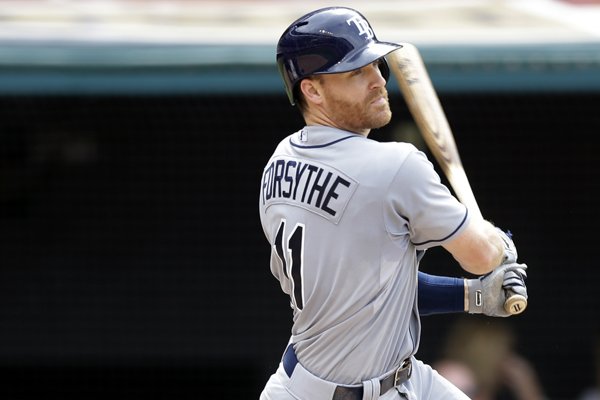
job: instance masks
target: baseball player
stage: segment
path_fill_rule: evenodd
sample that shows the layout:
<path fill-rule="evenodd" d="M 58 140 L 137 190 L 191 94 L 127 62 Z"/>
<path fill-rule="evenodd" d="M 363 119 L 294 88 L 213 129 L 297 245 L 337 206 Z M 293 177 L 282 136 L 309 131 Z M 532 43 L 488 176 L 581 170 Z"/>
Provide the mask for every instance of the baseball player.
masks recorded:
<path fill-rule="evenodd" d="M 464 399 L 468 397 L 416 357 L 420 335 L 420 314 L 466 311 L 504 317 L 504 289 L 509 287 L 525 295 L 525 264 L 517 264 L 517 251 L 509 235 L 482 218 L 475 218 L 446 188 L 425 155 L 409 143 L 382 143 L 367 138 L 370 131 L 388 124 L 392 117 L 385 85 L 390 72 L 384 56 L 401 46 L 377 40 L 370 23 L 358 11 L 343 7 L 327 7 L 308 13 L 291 24 L 284 32 L 277 45 L 277 63 L 290 101 L 302 113 L 306 126 L 281 141 L 264 168 L 260 187 L 259 208 L 261 224 L 272 250 L 269 268 L 289 297 L 294 319 L 291 336 L 277 371 L 268 379 L 260 400 Z M 427 249 L 439 245 L 448 251 L 464 270 L 482 277 L 473 279 L 432 276 L 418 271 L 419 262 Z"/>

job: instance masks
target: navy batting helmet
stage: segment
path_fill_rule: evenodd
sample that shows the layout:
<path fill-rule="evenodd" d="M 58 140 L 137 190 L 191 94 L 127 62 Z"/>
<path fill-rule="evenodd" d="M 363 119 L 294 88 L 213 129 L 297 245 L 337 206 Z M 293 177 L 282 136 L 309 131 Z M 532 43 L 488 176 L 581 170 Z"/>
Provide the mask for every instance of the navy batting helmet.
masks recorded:
<path fill-rule="evenodd" d="M 277 64 L 285 85 L 286 92 L 292 105 L 296 103 L 296 85 L 303 79 L 312 75 L 346 72 L 361 68 L 381 58 L 383 62 L 381 67 L 383 76 L 387 80 L 389 76 L 389 67 L 383 57 L 392 51 L 403 46 L 397 44 L 378 41 L 369 23 L 363 15 L 354 9 L 343 7 L 326 7 L 309 13 L 294 21 L 284 32 L 280 38 L 277 47 Z"/>

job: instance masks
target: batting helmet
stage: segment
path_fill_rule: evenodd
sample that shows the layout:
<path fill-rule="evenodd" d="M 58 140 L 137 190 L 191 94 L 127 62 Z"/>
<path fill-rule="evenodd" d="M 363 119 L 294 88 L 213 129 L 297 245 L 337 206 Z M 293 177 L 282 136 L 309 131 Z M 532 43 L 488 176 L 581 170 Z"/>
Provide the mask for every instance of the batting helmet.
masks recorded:
<path fill-rule="evenodd" d="M 383 62 L 380 68 L 385 79 L 389 79 L 389 67 L 383 56 L 403 46 L 393 43 L 378 41 L 369 23 L 363 15 L 354 9 L 343 7 L 326 7 L 309 13 L 294 21 L 284 32 L 280 38 L 277 47 L 277 62 L 279 71 L 283 79 L 287 95 L 292 105 L 296 103 L 296 86 L 303 79 L 312 75 L 346 72 L 361 68 L 381 58 Z"/>

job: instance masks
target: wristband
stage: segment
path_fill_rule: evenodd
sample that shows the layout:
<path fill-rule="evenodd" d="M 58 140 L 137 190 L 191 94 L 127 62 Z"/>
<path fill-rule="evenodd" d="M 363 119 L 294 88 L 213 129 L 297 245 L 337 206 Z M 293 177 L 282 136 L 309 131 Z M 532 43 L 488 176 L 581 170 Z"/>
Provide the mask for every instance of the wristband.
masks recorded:
<path fill-rule="evenodd" d="M 418 272 L 418 302 L 419 314 L 423 316 L 425 315 L 451 313 L 465 312 L 465 281 L 460 278 L 438 276 L 426 274 L 422 272 Z"/>

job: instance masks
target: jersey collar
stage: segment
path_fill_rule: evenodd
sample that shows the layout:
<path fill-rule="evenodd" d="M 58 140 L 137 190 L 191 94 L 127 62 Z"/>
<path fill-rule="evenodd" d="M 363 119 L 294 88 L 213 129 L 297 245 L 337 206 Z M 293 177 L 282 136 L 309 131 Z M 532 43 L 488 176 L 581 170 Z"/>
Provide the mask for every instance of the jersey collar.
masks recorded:
<path fill-rule="evenodd" d="M 340 129 L 326 126 L 306 126 L 297 132 L 291 135 L 289 141 L 292 146 L 302 148 L 320 148 L 330 146 L 344 140 L 363 137 L 364 136 L 352 132 L 341 130 Z"/>

